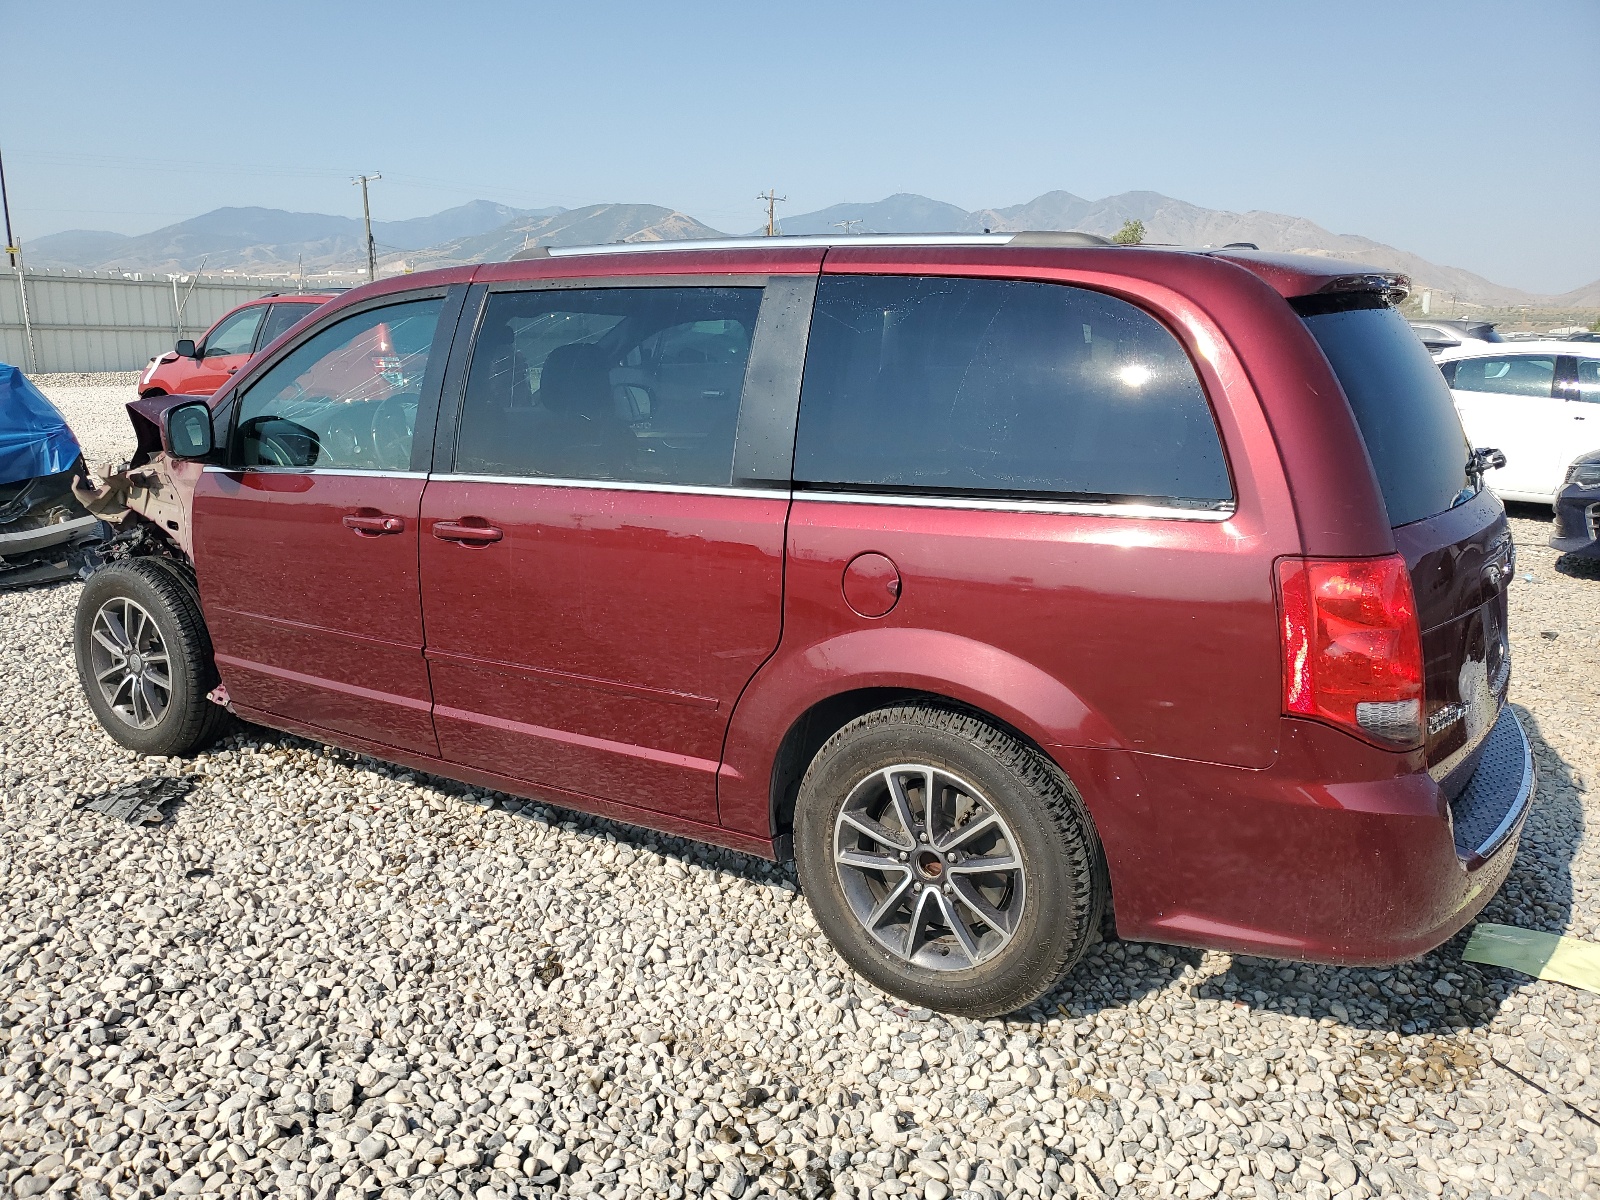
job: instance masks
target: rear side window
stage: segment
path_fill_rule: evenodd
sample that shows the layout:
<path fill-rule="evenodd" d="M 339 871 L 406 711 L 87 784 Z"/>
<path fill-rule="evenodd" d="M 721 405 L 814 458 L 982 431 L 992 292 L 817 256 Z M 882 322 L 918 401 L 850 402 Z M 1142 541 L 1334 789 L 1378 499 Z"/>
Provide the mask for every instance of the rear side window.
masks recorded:
<path fill-rule="evenodd" d="M 315 310 L 316 305 L 300 303 L 273 304 L 269 311 L 256 344 L 259 348 L 264 348 L 307 315 Z"/>
<path fill-rule="evenodd" d="M 707 486 L 729 485 L 740 400 L 762 289 L 750 287 L 615 287 L 498 293 L 491 295 L 474 351 L 462 411 L 454 468 L 457 473 Z"/>
<path fill-rule="evenodd" d="M 1401 526 L 1449 509 L 1473 487 L 1467 472 L 1470 451 L 1443 375 L 1401 316 L 1391 308 L 1379 306 L 1318 313 L 1304 318 L 1342 385 L 1366 444 L 1392 526 Z"/>
<path fill-rule="evenodd" d="M 1455 390 L 1541 398 L 1551 398 L 1557 360 L 1550 356 L 1509 356 L 1497 358 L 1478 358 L 1458 360 L 1442 365 L 1446 379 Z"/>
<path fill-rule="evenodd" d="M 1581 401 L 1592 403 L 1600 403 L 1600 360 L 1592 359 L 1578 359 L 1576 363 L 1576 378 L 1575 382 L 1576 398 Z"/>
<path fill-rule="evenodd" d="M 1174 336 L 1150 315 L 1119 299 L 1064 285 L 1000 280 L 911 277 L 824 277 L 819 286 L 805 366 L 794 468 L 797 482 L 850 489 L 959 495 L 1148 500 L 1194 507 L 1223 507 L 1233 493 L 1210 407 L 1191 363 Z"/>

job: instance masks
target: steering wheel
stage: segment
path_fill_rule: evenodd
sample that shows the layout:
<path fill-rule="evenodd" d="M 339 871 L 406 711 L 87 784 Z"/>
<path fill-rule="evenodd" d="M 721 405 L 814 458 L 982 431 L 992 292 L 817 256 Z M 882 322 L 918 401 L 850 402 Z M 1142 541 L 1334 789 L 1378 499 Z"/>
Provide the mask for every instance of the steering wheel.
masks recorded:
<path fill-rule="evenodd" d="M 371 429 L 371 441 L 375 464 L 381 469 L 405 471 L 409 466 L 419 398 L 414 392 L 389 397 L 380 403 L 372 416 Z"/>
<path fill-rule="evenodd" d="M 270 433 L 266 433 L 256 441 L 256 454 L 260 465 L 268 465 L 284 467 L 296 467 L 306 465 L 296 461 L 296 457 L 286 445 Z"/>

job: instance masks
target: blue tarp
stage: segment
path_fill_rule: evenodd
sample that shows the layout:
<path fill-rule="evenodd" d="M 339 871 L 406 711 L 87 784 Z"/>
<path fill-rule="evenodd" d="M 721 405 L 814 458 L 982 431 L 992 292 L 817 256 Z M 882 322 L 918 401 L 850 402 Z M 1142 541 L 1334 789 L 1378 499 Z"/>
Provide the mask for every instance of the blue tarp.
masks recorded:
<path fill-rule="evenodd" d="M 54 475 L 69 469 L 81 454 L 80 446 L 66 421 L 45 396 L 14 366 L 0 363 L 0 484 L 12 483 L 40 476 Z"/>

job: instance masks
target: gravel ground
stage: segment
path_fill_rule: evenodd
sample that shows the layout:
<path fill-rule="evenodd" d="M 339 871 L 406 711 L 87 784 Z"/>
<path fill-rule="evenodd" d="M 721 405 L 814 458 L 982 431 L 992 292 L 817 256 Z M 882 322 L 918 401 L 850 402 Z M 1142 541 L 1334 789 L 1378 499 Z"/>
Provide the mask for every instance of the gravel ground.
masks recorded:
<path fill-rule="evenodd" d="M 290 738 L 250 730 L 190 762 L 137 760 L 101 734 L 77 690 L 68 649 L 75 583 L 0 596 L 0 1182 L 15 1194 L 399 1197 L 777 1195 L 952 1196 L 1568 1197 L 1600 1192 L 1600 996 L 1460 961 L 1463 938 L 1397 970 L 1340 970 L 1108 940 L 1045 1002 L 1011 1020 L 974 1023 L 903 1008 L 855 979 L 820 936 L 787 868 L 488 794 Z M 1541 788 L 1514 873 L 1485 918 L 1600 939 L 1599 646 L 1595 621 L 1600 575 L 1556 562 L 1540 513 L 1526 509 L 1513 521 L 1523 557 L 1512 596 L 1515 698 L 1540 756 Z M 71 805 L 76 796 L 158 774 L 194 777 L 195 788 L 162 825 L 137 829 Z M 99 458 L 126 442 L 119 405 L 131 388 L 44 381 Z"/>

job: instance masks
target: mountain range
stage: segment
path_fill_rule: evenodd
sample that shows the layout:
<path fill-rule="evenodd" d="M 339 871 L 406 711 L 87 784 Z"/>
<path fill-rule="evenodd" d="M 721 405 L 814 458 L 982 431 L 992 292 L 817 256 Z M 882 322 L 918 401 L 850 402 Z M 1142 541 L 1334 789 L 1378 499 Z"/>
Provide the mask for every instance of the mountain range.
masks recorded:
<path fill-rule="evenodd" d="M 1538 295 L 1502 285 L 1460 268 L 1436 264 L 1409 252 L 1354 234 L 1335 234 L 1304 218 L 1263 211 L 1240 213 L 1205 208 L 1150 191 L 1133 191 L 1092 201 L 1064 191 L 1051 191 L 1023 204 L 970 210 L 919 195 L 901 193 L 872 203 L 846 203 L 782 219 L 782 231 L 789 234 L 1013 232 L 1027 230 L 1077 230 L 1110 236 L 1132 219 L 1143 223 L 1146 242 L 1208 247 L 1247 241 L 1264 250 L 1308 253 L 1363 263 L 1409 274 L 1415 290 L 1430 289 L 1473 303 L 1498 307 L 1529 304 L 1570 308 L 1600 307 L 1600 280 L 1559 296 Z M 222 208 L 141 236 L 78 229 L 41 237 L 25 247 L 29 265 L 80 269 L 169 272 L 230 270 L 241 273 L 360 273 L 366 260 L 362 221 L 354 218 L 260 208 Z M 481 199 L 425 217 L 372 223 L 382 271 L 397 271 L 503 259 L 526 247 L 710 238 L 724 235 L 682 212 L 650 204 L 599 204 L 573 209 L 516 209 Z"/>

